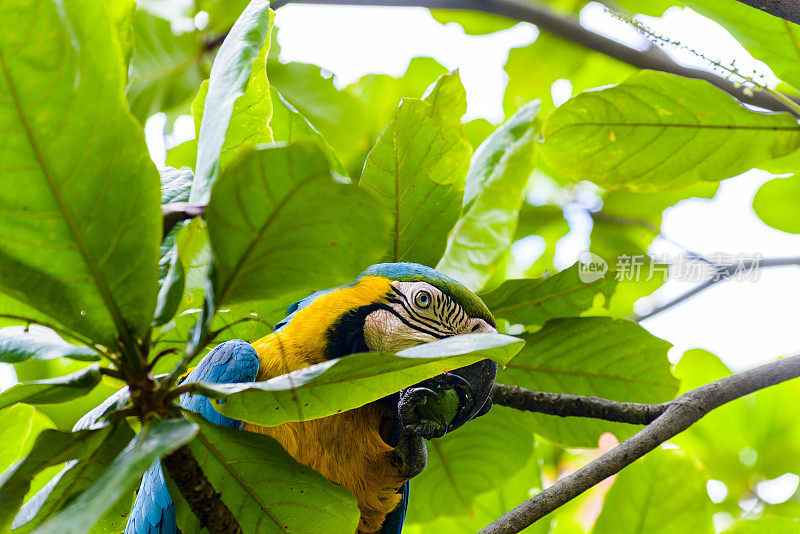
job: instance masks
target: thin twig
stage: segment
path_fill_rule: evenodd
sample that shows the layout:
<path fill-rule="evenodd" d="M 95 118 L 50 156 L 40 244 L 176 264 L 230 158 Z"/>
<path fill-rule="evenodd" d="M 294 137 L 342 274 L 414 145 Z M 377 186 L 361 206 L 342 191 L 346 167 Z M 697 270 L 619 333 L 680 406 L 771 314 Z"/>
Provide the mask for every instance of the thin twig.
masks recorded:
<path fill-rule="evenodd" d="M 800 376 L 800 356 L 794 356 L 769 363 L 744 372 L 729 376 L 688 392 L 667 404 L 664 413 L 635 435 L 592 462 L 567 476 L 507 513 L 483 529 L 479 534 L 513 534 L 521 531 L 608 477 L 615 474 L 669 439 L 688 428 L 713 409 L 759 390 Z"/>
<path fill-rule="evenodd" d="M 726 78 L 705 70 L 687 67 L 679 64 L 657 46 L 651 45 L 643 51 L 623 44 L 583 27 L 576 18 L 558 15 L 544 5 L 531 0 L 299 0 L 278 0 L 271 3 L 272 9 L 277 9 L 288 4 L 343 5 L 397 7 L 422 7 L 432 9 L 446 9 L 472 11 L 492 14 L 534 24 L 540 29 L 639 68 L 656 70 L 686 77 L 705 80 L 743 102 L 769 110 L 795 112 L 783 102 L 777 101 L 772 95 L 759 91 L 754 92 Z"/>

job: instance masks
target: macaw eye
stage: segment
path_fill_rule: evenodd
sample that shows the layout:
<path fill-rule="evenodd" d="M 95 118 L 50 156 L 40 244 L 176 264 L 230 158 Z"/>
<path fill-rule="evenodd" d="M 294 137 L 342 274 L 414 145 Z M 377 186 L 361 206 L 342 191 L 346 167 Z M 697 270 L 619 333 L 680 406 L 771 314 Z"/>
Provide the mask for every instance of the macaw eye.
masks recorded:
<path fill-rule="evenodd" d="M 432 299 L 430 293 L 424 290 L 422 290 L 415 294 L 414 301 L 415 305 L 419 308 L 424 309 L 429 307 L 431 303 Z"/>

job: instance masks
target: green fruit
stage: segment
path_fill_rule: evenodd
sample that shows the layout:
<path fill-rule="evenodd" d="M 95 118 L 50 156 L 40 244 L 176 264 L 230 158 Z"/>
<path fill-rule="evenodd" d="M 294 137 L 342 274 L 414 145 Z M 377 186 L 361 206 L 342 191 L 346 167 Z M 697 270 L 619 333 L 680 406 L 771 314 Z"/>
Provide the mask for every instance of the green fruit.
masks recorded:
<path fill-rule="evenodd" d="M 443 417 L 450 424 L 457 414 L 460 400 L 456 392 L 452 389 L 443 389 L 433 388 L 433 391 L 439 395 L 439 399 L 429 399 L 423 404 L 419 406 L 419 412 L 422 417 L 429 420 L 440 421 Z"/>

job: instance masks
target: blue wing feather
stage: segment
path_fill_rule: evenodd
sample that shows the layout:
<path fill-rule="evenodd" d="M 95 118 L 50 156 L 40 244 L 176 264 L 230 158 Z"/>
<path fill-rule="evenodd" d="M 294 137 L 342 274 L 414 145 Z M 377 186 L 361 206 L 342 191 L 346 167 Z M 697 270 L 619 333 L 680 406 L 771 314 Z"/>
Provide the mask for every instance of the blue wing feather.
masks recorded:
<path fill-rule="evenodd" d="M 160 463 L 157 459 L 144 476 L 141 483 L 135 503 L 126 526 L 125 534 L 178 534 L 175 518 L 175 507 L 167 489 Z M 256 380 L 259 364 L 258 355 L 249 343 L 239 340 L 224 342 L 206 355 L 197 367 L 185 378 L 184 382 L 195 382 L 199 381 L 217 383 L 250 382 Z M 215 424 L 231 428 L 241 428 L 243 422 L 226 417 L 215 410 L 208 398 L 198 395 L 183 394 L 181 398 L 181 406 L 198 413 Z"/>
<path fill-rule="evenodd" d="M 388 514 L 386 519 L 381 529 L 378 534 L 399 534 L 401 533 L 408 505 L 410 484 L 407 480 L 400 489 L 399 492 L 402 496 L 402 500 L 394 510 Z"/>

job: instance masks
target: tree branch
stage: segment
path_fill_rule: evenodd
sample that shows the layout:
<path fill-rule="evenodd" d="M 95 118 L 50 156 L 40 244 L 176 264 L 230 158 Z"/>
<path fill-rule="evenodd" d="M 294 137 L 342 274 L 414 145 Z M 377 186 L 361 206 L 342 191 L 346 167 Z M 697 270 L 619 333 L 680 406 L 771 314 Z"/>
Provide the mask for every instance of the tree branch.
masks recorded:
<path fill-rule="evenodd" d="M 685 77 L 705 80 L 743 102 L 769 110 L 795 113 L 788 106 L 767 93 L 750 90 L 725 78 L 708 71 L 683 66 L 676 62 L 657 46 L 651 44 L 649 48 L 642 51 L 593 32 L 582 26 L 576 18 L 558 15 L 546 7 L 530 0 L 298 0 L 277 0 L 271 3 L 274 10 L 290 3 L 299 4 L 401 7 L 422 7 L 432 9 L 445 9 L 473 11 L 502 16 L 515 20 L 532 23 L 540 29 L 569 40 L 584 47 L 604 54 L 641 69 L 649 69 L 676 74 Z"/>
<path fill-rule="evenodd" d="M 778 360 L 741 373 L 729 376 L 688 392 L 665 404 L 666 410 L 650 424 L 636 434 L 613 449 L 582 468 L 561 479 L 532 498 L 507 513 L 483 529 L 479 534 L 516 534 L 608 477 L 617 473 L 637 459 L 691 426 L 711 410 L 756 391 L 800 376 L 800 355 Z"/>
<path fill-rule="evenodd" d="M 800 265 L 800 257 L 790 257 L 788 258 L 772 258 L 752 260 L 745 260 L 740 264 L 739 262 L 728 264 L 715 264 L 713 267 L 714 271 L 711 277 L 693 288 L 673 299 L 657 307 L 651 311 L 641 316 L 636 315 L 630 319 L 636 322 L 641 322 L 667 310 L 687 300 L 693 296 L 702 292 L 720 282 L 728 279 L 739 271 L 739 269 L 768 268 Z"/>
<path fill-rule="evenodd" d="M 740 2 L 754 8 L 761 10 L 774 16 L 800 25 L 800 2 L 797 0 L 737 0 Z"/>
<path fill-rule="evenodd" d="M 200 521 L 200 526 L 208 529 L 209 533 L 229 534 L 241 534 L 242 530 L 236 519 L 209 482 L 188 447 L 183 446 L 162 459 L 162 465 L 170 477 L 175 483 L 192 511 Z"/>
<path fill-rule="evenodd" d="M 509 407 L 514 409 L 564 417 L 574 416 L 600 419 L 610 421 L 644 425 L 650 424 L 667 410 L 669 403 L 659 404 L 643 404 L 614 401 L 597 397 L 534 391 L 520 387 L 501 384 L 494 384 L 491 394 L 493 404 Z"/>

